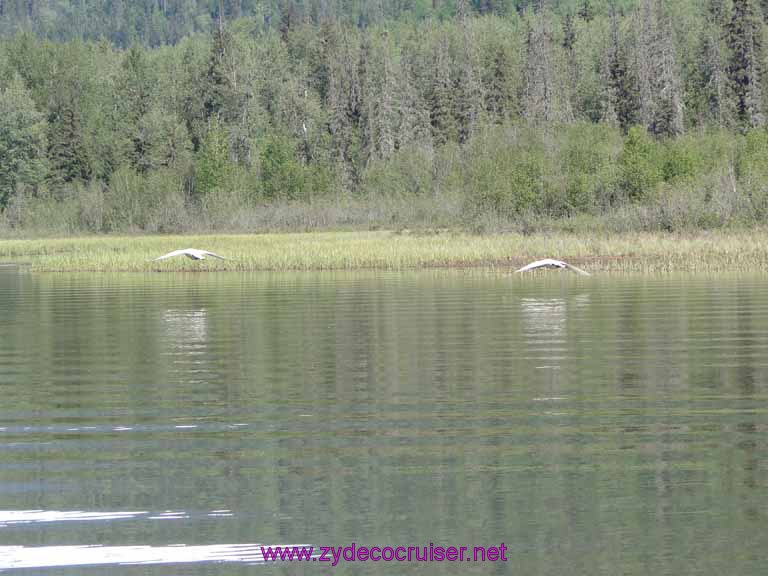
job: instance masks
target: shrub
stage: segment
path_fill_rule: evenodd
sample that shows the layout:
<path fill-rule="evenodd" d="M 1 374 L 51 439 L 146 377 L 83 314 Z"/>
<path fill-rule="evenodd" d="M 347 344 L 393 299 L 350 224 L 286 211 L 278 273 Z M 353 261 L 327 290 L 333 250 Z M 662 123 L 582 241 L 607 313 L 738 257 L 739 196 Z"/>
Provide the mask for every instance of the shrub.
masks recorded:
<path fill-rule="evenodd" d="M 643 127 L 633 126 L 629 131 L 623 145 L 619 160 L 620 184 L 627 198 L 634 201 L 641 200 L 648 197 L 662 180 L 664 175 L 659 155 L 660 146 L 647 132 Z"/>
<path fill-rule="evenodd" d="M 297 161 L 295 144 L 289 138 L 279 135 L 274 135 L 267 138 L 261 153 L 261 183 L 264 197 L 270 199 L 282 199 L 295 200 L 303 197 L 305 190 L 305 178 L 304 167 Z"/>

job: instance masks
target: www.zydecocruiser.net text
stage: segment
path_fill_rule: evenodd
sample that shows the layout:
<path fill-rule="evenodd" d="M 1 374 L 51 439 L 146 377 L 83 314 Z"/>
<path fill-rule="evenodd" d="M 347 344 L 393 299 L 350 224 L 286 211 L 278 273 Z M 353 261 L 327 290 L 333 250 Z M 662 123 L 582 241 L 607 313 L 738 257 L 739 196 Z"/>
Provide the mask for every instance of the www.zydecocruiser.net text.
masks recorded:
<path fill-rule="evenodd" d="M 265 561 L 296 561 L 327 562 L 334 566 L 342 562 L 365 562 L 369 561 L 402 562 L 506 562 L 507 547 L 503 542 L 499 546 L 449 547 L 437 546 L 431 543 L 427 546 L 365 547 L 352 543 L 347 547 L 312 546 L 260 547 Z"/>

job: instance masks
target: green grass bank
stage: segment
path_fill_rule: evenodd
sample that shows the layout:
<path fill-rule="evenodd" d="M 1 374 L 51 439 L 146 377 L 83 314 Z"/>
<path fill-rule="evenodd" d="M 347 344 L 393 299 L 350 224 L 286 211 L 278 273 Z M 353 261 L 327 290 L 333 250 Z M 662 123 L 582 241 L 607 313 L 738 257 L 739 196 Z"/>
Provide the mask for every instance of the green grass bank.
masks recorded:
<path fill-rule="evenodd" d="M 0 240 L 0 263 L 24 263 L 33 271 L 153 272 L 202 271 L 405 269 L 440 267 L 489 267 L 512 268 L 536 259 L 548 257 L 563 259 L 594 272 L 691 272 L 750 271 L 768 269 L 768 230 L 751 230 L 689 234 L 635 233 L 590 236 L 559 233 L 544 235 L 509 234 L 478 236 L 445 232 L 434 233 L 360 232 L 325 232 L 242 235 L 160 236 L 94 236 L 90 237 Z M 188 247 L 210 250 L 232 259 L 195 261 L 182 257 L 156 262 L 151 259 L 172 250 Z"/>

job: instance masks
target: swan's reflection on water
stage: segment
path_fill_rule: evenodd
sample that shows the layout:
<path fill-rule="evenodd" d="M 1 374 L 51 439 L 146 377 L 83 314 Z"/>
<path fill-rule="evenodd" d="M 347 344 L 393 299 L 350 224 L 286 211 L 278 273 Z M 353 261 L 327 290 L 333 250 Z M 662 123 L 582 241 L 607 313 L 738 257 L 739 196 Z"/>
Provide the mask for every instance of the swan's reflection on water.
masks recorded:
<path fill-rule="evenodd" d="M 560 336 L 565 331 L 567 305 L 565 300 L 561 298 L 544 299 L 540 298 L 524 298 L 520 300 L 525 333 L 531 342 L 550 342 Z"/>
<path fill-rule="evenodd" d="M 205 348 L 208 341 L 208 314 L 205 308 L 189 310 L 168 309 L 162 313 L 163 341 L 173 350 L 194 352 Z"/>
<path fill-rule="evenodd" d="M 26 547 L 20 546 L 0 547 L 0 570 L 28 568 L 55 568 L 81 566 L 110 565 L 147 565 L 213 562 L 230 562 L 252 564 L 261 564 L 267 562 L 260 548 L 269 546 L 294 547 L 307 546 L 300 544 L 249 544 L 187 545 L 179 544 L 168 546 L 58 546 Z"/>
<path fill-rule="evenodd" d="M 186 381 L 207 381 L 212 370 L 209 352 L 209 319 L 207 310 L 203 308 L 197 309 L 166 309 L 161 316 L 163 350 L 162 354 L 170 359 L 169 366 L 170 372 Z"/>
<path fill-rule="evenodd" d="M 589 306 L 590 302 L 590 294 L 580 294 L 567 298 L 560 297 L 554 298 L 521 298 L 520 303 L 523 322 L 523 331 L 530 353 L 528 357 L 537 362 L 536 369 L 559 369 L 562 363 L 567 360 L 567 327 L 569 314 Z"/>

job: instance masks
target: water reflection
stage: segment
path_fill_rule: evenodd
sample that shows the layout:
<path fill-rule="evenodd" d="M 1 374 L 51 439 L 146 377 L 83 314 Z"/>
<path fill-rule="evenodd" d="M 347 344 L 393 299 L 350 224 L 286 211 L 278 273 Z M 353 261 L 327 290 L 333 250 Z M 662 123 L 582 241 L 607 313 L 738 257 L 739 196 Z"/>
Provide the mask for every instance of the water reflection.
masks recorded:
<path fill-rule="evenodd" d="M 193 310 L 181 310 L 169 309 L 164 311 L 161 318 L 163 327 L 164 341 L 171 350 L 187 353 L 198 353 L 205 350 L 208 340 L 208 314 L 205 308 Z"/>
<path fill-rule="evenodd" d="M 0 547 L 0 569 L 45 568 L 55 568 L 106 565 L 114 566 L 210 563 L 230 562 L 235 563 L 260 564 L 267 562 L 260 547 L 274 546 L 304 546 L 300 544 L 239 544 L 193 545 L 176 544 L 172 546 L 88 546 Z"/>
<path fill-rule="evenodd" d="M 10 526 L 16 524 L 27 524 L 43 522 L 84 521 L 101 521 L 136 518 L 146 514 L 146 512 L 114 511 L 110 512 L 88 511 L 67 511 L 45 510 L 12 510 L 4 511 L 0 510 L 0 527 Z"/>
<path fill-rule="evenodd" d="M 525 574 L 756 574 L 764 572 L 764 493 L 768 455 L 768 298 L 764 278 L 705 278 L 513 279 L 490 274 L 412 273 L 407 274 L 30 276 L 25 282 L 0 284 L 0 511 L 0 534 L 6 558 L 65 558 L 64 564 L 34 574 L 79 575 L 87 570 L 63 567 L 70 559 L 110 553 L 124 561 L 168 562 L 215 556 L 208 547 L 255 542 L 311 542 L 317 545 L 495 545 L 504 540 L 514 560 L 506 565 L 388 565 L 398 573 Z M 199 561 L 184 567 L 184 575 L 226 576 L 251 572 L 239 562 Z M 363 563 L 348 568 L 359 574 L 381 574 L 383 566 Z M 136 572 L 112 563 L 98 573 L 128 576 Z M 167 574 L 147 564 L 141 574 Z M 230 557 L 254 558 L 229 547 Z"/>
<path fill-rule="evenodd" d="M 520 300 L 526 335 L 530 337 L 533 343 L 540 342 L 551 343 L 564 333 L 567 315 L 566 301 L 562 298 L 552 298 L 548 299 L 538 298 L 524 298 Z"/>
<path fill-rule="evenodd" d="M 590 303 L 590 294 L 578 294 L 567 298 L 563 297 L 551 298 L 537 298 L 525 297 L 520 299 L 521 315 L 523 319 L 525 342 L 530 352 L 530 358 L 536 363 L 535 368 L 540 369 L 560 369 L 568 359 L 567 328 L 569 317 L 573 317 L 580 310 L 587 308 Z"/>
<path fill-rule="evenodd" d="M 163 354 L 170 363 L 169 376 L 191 383 L 204 383 L 210 380 L 215 372 L 209 352 L 209 323 L 208 312 L 205 308 L 197 309 L 166 309 L 161 315 Z"/>

